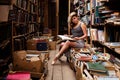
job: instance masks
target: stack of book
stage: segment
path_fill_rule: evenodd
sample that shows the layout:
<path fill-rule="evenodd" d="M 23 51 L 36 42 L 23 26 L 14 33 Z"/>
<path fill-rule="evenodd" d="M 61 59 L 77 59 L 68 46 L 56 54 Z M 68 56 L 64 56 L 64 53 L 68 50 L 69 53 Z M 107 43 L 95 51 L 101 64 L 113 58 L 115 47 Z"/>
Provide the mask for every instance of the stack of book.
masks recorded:
<path fill-rule="evenodd" d="M 92 58 L 89 54 L 85 54 L 79 53 L 75 55 L 75 57 L 77 60 L 84 61 L 88 61 L 92 60 Z"/>

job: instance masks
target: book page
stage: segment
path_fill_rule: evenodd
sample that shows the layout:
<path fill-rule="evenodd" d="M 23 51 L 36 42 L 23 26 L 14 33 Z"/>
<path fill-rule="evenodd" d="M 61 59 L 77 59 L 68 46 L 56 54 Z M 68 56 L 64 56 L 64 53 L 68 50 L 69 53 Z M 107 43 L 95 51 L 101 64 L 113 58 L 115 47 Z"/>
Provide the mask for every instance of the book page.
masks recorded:
<path fill-rule="evenodd" d="M 63 35 L 59 35 L 57 36 L 63 40 L 73 40 L 73 39 L 67 36 Z"/>

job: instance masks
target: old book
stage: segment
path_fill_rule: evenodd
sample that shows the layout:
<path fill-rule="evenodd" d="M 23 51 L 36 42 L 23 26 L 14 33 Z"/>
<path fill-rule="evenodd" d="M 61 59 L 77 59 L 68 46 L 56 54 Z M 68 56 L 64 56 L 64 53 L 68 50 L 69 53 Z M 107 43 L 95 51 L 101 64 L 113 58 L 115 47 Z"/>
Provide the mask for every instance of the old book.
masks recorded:
<path fill-rule="evenodd" d="M 0 12 L 1 10 L 0 15 L 0 22 L 8 21 L 8 16 L 10 8 L 10 6 L 8 5 L 0 5 Z M 8 2 L 7 0 L 6 2 Z M 0 1 L 1 1 L 2 0 L 0 0 Z M 5 1 L 4 0 L 4 2 L 5 2 Z"/>
<path fill-rule="evenodd" d="M 91 29 L 90 32 L 91 32 L 91 36 L 92 40 L 98 40 L 98 30 L 96 29 Z"/>
<path fill-rule="evenodd" d="M 104 42 L 105 40 L 104 31 L 102 30 L 98 30 L 98 40 Z"/>
<path fill-rule="evenodd" d="M 100 76 L 108 76 L 107 72 L 99 72 L 95 71 L 91 71 L 89 72 L 93 75 Z"/>
<path fill-rule="evenodd" d="M 57 44 L 61 44 L 59 43 L 64 42 L 68 40 L 74 42 L 77 40 L 74 40 L 71 38 L 67 36 L 63 35 L 58 35 L 58 39 L 59 37 L 60 39 L 61 40 L 57 41 Z"/>
<path fill-rule="evenodd" d="M 79 54 L 75 54 L 75 58 L 78 60 L 84 61 L 88 61 L 92 60 L 92 57 L 90 55 L 78 53 Z"/>
<path fill-rule="evenodd" d="M 57 36 L 63 40 L 73 40 L 73 39 L 67 36 L 63 35 L 59 35 Z"/>
<path fill-rule="evenodd" d="M 9 10 L 8 19 L 8 21 L 17 21 L 17 20 L 18 14 L 17 16 L 16 10 Z"/>
<path fill-rule="evenodd" d="M 117 77 L 98 77 L 95 79 L 100 80 L 119 80 L 119 78 Z"/>
<path fill-rule="evenodd" d="M 10 73 L 9 73 L 6 78 L 6 80 L 30 80 L 30 72 L 26 71 L 15 71 Z"/>
<path fill-rule="evenodd" d="M 107 72 L 107 69 L 101 64 L 99 63 L 101 62 L 87 62 L 87 69 L 93 71 L 103 72 Z"/>

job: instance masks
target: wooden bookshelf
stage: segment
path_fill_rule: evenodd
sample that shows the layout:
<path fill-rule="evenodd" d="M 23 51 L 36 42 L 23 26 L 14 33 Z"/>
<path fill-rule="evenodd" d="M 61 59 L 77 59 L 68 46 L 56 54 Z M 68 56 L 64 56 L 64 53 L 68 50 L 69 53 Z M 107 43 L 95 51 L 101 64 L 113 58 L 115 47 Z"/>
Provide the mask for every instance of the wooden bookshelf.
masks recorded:
<path fill-rule="evenodd" d="M 24 44 L 23 48 L 19 49 L 16 50 L 26 49 L 25 46 L 26 40 L 29 39 L 29 36 L 33 36 L 32 37 L 36 35 L 39 30 L 38 27 L 39 26 L 38 19 L 40 17 L 39 13 L 40 14 L 39 10 L 41 5 L 40 6 L 41 2 L 38 0 L 11 0 L 11 5 L 10 3 L 11 8 L 9 12 L 8 19 L 12 24 L 12 50 L 13 52 L 15 47 L 14 47 L 16 44 L 15 39 L 20 39 L 19 46 L 22 44 Z"/>
<path fill-rule="evenodd" d="M 11 36 L 12 32 L 11 34 L 12 27 L 11 29 L 11 23 L 9 22 L 0 22 L 0 69 L 1 75 L 0 73 L 0 78 L 1 80 L 4 76 L 5 77 L 9 70 L 8 67 L 9 65 L 12 61 L 12 57 L 11 42 Z"/>
<path fill-rule="evenodd" d="M 11 59 L 14 51 L 19 50 L 26 50 L 26 41 L 31 38 L 35 36 L 37 36 L 35 35 L 39 32 L 40 24 L 39 26 L 40 22 L 40 19 L 38 19 L 42 16 L 40 15 L 41 13 L 40 11 L 41 7 L 41 1 L 39 0 L 6 0 L 8 1 L 4 0 L 0 0 L 0 12 L 1 10 L 0 17 L 0 38 L 1 36 L 0 41 L 0 61 L 4 60 L 8 60 L 11 64 L 12 60 L 13 59 Z M 2 79 L 1 75 L 2 76 L 6 74 L 0 74 L 0 80 L 1 79 Z M 2 68 L 2 64 L 0 67 L 0 69 L 1 67 L 0 72 Z M 11 58 L 9 58 L 10 60 L 6 59 L 9 57 Z M 7 69 L 9 69 L 8 66 L 7 67 Z M 9 64 L 4 65 L 6 66 L 7 65 Z"/>
<path fill-rule="evenodd" d="M 120 38 L 120 34 L 118 30 L 120 29 L 119 26 L 119 21 L 114 20 L 111 22 L 109 22 L 109 18 L 110 18 L 114 17 L 111 15 L 118 16 L 119 16 L 119 10 L 116 11 L 116 9 L 111 10 L 113 9 L 109 8 L 110 5 L 109 4 L 113 1 L 106 1 L 108 0 L 104 1 L 100 0 L 101 1 L 93 0 L 95 1 L 91 0 L 91 11 L 90 16 L 91 14 L 91 20 L 90 29 L 94 29 L 97 30 L 97 31 L 101 30 L 103 31 L 103 35 L 104 41 L 103 39 L 102 43 L 107 42 L 118 42 L 120 41 L 119 36 Z M 91 42 L 91 46 L 95 47 L 93 46 L 97 43 L 92 43 L 93 41 L 95 39 L 92 39 L 93 36 L 91 34 L 90 42 Z M 98 41 L 94 41 L 95 42 L 100 43 L 102 42 L 98 39 L 96 40 Z M 107 18 L 108 17 L 104 18 L 106 17 L 103 17 L 107 15 L 111 16 Z M 94 35 L 98 38 L 98 31 L 97 33 L 97 34 Z M 104 52 L 107 52 L 106 48 L 104 48 Z M 114 4 L 111 6 L 115 6 Z M 118 19 L 120 18 L 115 17 Z M 106 5 L 107 4 L 109 5 Z"/>

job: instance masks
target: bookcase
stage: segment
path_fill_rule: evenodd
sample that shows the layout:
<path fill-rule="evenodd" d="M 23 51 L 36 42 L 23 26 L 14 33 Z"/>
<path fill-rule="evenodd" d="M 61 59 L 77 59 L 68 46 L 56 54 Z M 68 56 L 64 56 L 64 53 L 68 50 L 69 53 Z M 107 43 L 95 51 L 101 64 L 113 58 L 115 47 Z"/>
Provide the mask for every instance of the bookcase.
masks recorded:
<path fill-rule="evenodd" d="M 106 53 L 107 53 L 107 52 L 112 54 L 117 57 L 120 58 L 120 57 L 117 56 L 119 56 L 119 52 L 116 52 L 115 49 L 116 47 L 119 48 L 119 46 L 115 44 L 119 44 L 120 38 L 119 39 L 120 35 L 120 34 L 118 30 L 120 30 L 119 25 L 120 27 L 119 19 L 120 19 L 119 15 L 120 17 L 120 10 L 116 7 L 120 7 L 118 5 L 119 1 L 118 0 L 114 1 L 110 0 L 111 1 L 103 0 L 91 0 L 91 17 L 90 30 L 91 38 L 90 36 L 91 40 L 90 38 L 91 42 L 90 40 L 91 46 L 95 47 L 93 46 L 95 46 L 103 48 L 103 52 Z M 110 45 L 110 44 L 112 44 L 114 45 L 111 45 L 112 47 L 111 49 Z M 110 7 L 113 6 L 113 8 Z M 108 45 L 105 44 L 107 43 Z M 113 3 L 115 4 L 112 4 Z"/>
<path fill-rule="evenodd" d="M 7 73 L 8 71 L 9 73 L 9 68 L 8 68 L 10 63 L 11 63 L 13 58 L 12 57 L 14 51 L 21 50 L 26 50 L 26 41 L 31 38 L 38 35 L 39 30 L 41 21 L 41 1 L 39 0 L 6 0 L 0 0 L 0 12 L 1 10 L 0 17 L 0 64 L 4 64 L 2 65 L 0 65 L 0 79 L 3 79 Z"/>
<path fill-rule="evenodd" d="M 38 0 L 14 0 L 12 1 L 11 2 L 11 10 L 9 11 L 8 20 L 9 21 L 12 23 L 12 51 L 18 50 L 22 50 L 24 49 L 25 51 L 26 47 L 26 40 L 32 37 L 37 35 L 37 32 L 39 32 L 40 14 L 40 1 Z"/>
<path fill-rule="evenodd" d="M 7 22 L 0 22 L 0 73 L 1 71 L 0 76 L 0 78 L 1 80 L 3 76 L 4 78 L 9 71 L 8 65 L 10 64 L 12 60 L 12 57 L 11 52 L 12 54 L 11 47 L 11 33 L 12 35 L 11 30 L 11 23 Z"/>

